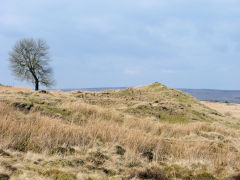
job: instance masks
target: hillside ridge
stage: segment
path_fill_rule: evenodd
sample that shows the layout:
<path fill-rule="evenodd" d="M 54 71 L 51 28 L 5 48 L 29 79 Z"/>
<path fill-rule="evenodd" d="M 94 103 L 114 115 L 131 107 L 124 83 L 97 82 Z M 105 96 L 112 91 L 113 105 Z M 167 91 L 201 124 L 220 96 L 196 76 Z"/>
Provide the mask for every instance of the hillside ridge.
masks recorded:
<path fill-rule="evenodd" d="M 191 96 L 178 90 L 169 88 L 159 83 L 155 83 L 150 85 L 124 89 L 125 90 L 107 90 L 99 92 L 79 91 L 64 92 L 60 91 L 34 91 L 24 88 L 0 86 L 0 175 L 14 179 L 59 179 L 63 180 L 72 179 L 159 179 L 178 180 L 176 179 L 203 180 L 224 179 L 240 172 L 240 145 L 239 141 L 240 135 L 238 119 L 220 113 L 210 108 Z"/>

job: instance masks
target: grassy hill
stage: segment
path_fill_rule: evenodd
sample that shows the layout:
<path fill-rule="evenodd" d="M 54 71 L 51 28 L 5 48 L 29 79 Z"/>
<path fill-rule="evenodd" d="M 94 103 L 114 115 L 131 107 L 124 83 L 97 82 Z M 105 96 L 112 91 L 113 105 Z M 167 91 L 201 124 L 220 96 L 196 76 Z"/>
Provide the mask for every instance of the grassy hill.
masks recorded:
<path fill-rule="evenodd" d="M 109 90 L 98 92 L 74 91 L 70 92 L 52 91 L 46 91 L 35 92 L 30 89 L 0 86 L 0 177 L 15 179 L 54 179 L 67 180 L 84 179 L 88 180 L 129 179 L 170 179 L 203 180 L 224 179 L 240 172 L 240 135 L 238 119 L 226 116 L 208 107 L 189 95 L 180 91 L 168 88 L 158 83 L 150 85 L 122 90 Z"/>

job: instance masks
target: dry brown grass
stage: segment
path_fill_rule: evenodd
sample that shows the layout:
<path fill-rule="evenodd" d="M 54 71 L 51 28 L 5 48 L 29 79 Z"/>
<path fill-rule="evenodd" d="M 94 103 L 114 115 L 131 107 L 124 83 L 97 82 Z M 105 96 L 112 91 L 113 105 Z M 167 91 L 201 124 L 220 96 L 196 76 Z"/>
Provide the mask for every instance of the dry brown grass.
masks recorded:
<path fill-rule="evenodd" d="M 192 176 L 196 176 L 202 173 L 210 173 L 216 177 L 225 177 L 237 173 L 240 169 L 240 153 L 239 132 L 237 128 L 233 128 L 225 125 L 225 117 L 218 117 L 221 119 L 213 122 L 200 121 L 185 123 L 175 123 L 161 122 L 150 116 L 143 117 L 135 116 L 113 107 L 109 108 L 104 106 L 94 105 L 86 103 L 83 99 L 75 98 L 71 93 L 53 92 L 49 94 L 42 94 L 34 93 L 30 94 L 35 104 L 34 109 L 27 112 L 18 110 L 12 106 L 13 101 L 12 92 L 9 91 L 1 96 L 8 100 L 0 102 L 0 147 L 4 150 L 9 152 L 16 161 L 12 162 L 4 157 L 3 160 L 8 162 L 12 165 L 18 166 L 19 172 L 8 172 L 14 177 L 27 176 L 32 173 L 37 178 L 55 178 L 61 175 L 68 177 L 82 179 L 80 177 L 98 179 L 120 179 L 124 177 L 129 177 L 133 172 L 137 172 L 135 179 L 145 173 L 150 176 L 159 176 L 154 172 L 140 169 L 154 167 L 162 170 L 166 174 L 166 178 L 176 178 L 183 179 Z M 45 154 L 41 161 L 29 159 L 24 155 L 28 152 L 32 152 L 41 154 Z M 116 154 L 116 144 L 125 150 L 122 155 Z M 84 165 L 78 166 L 74 165 L 76 158 L 84 160 Z M 54 160 L 53 167 L 45 166 L 43 162 L 47 163 L 49 158 Z M 28 99 L 20 93 L 14 98 L 22 101 Z M 50 115 L 56 111 L 60 114 L 63 110 L 62 116 Z M 42 110 L 43 108 L 52 110 L 47 113 Z M 62 164 L 55 166 L 59 161 L 60 158 Z M 51 175 L 50 171 L 55 173 L 55 175 Z M 205 113 L 211 111 L 207 109 Z M 71 113 L 66 115 L 67 112 Z"/>
<path fill-rule="evenodd" d="M 61 122 L 60 120 L 43 116 L 38 113 L 31 114 L 27 115 L 23 115 L 18 112 L 14 111 L 9 105 L 4 104 L 0 104 L 0 130 L 1 146 L 4 148 L 9 148 L 25 152 L 31 150 L 29 151 L 41 152 L 45 150 L 52 151 L 56 151 L 58 147 L 66 144 L 72 146 L 77 144 L 82 145 L 89 143 L 89 138 L 86 134 L 81 127 L 68 125 Z"/>
<path fill-rule="evenodd" d="M 206 101 L 202 101 L 202 103 L 214 109 L 215 109 L 223 114 L 225 114 L 225 115 L 234 117 L 238 119 L 240 119 L 240 104 L 230 103 L 213 102 Z"/>
<path fill-rule="evenodd" d="M 1 86 L 0 84 L 0 92 L 3 91 L 33 91 L 28 87 L 23 87 L 9 86 Z"/>

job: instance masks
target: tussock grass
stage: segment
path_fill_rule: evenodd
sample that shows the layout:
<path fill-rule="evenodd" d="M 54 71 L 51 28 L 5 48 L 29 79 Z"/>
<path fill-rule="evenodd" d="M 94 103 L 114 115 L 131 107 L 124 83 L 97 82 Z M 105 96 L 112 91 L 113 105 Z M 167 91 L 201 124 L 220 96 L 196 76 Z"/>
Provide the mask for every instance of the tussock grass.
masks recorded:
<path fill-rule="evenodd" d="M 60 120 L 42 116 L 38 113 L 25 116 L 21 118 L 21 114 L 14 112 L 12 108 L 7 105 L 1 104 L 0 111 L 0 131 L 1 143 L 2 147 L 16 149 L 14 150 L 25 151 L 23 152 L 30 151 L 41 152 L 47 150 L 51 152 L 55 152 L 60 147 L 64 145 L 72 146 L 77 144 L 80 145 L 85 145 L 89 143 L 89 137 L 86 135 L 81 127 L 73 126 L 66 124 L 62 123 Z"/>

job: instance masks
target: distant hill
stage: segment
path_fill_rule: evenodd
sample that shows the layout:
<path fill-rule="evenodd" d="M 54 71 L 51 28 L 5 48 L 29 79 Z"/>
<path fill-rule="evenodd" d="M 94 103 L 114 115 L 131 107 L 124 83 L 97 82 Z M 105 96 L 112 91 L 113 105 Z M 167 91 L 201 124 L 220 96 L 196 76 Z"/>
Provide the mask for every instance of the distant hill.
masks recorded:
<path fill-rule="evenodd" d="M 188 93 L 193 96 L 199 100 L 213 101 L 226 102 L 235 103 L 239 103 L 240 105 L 240 90 L 218 90 L 200 89 L 179 89 L 182 91 Z"/>

